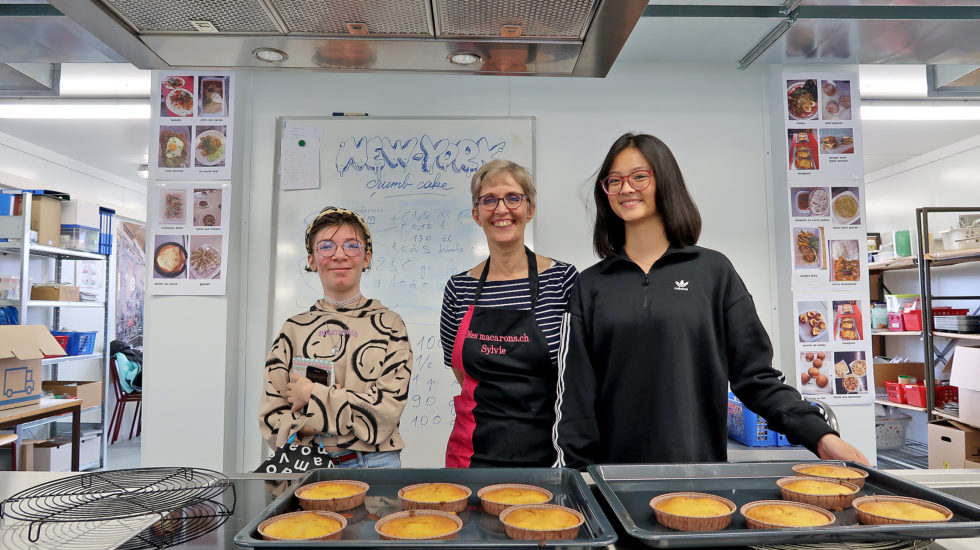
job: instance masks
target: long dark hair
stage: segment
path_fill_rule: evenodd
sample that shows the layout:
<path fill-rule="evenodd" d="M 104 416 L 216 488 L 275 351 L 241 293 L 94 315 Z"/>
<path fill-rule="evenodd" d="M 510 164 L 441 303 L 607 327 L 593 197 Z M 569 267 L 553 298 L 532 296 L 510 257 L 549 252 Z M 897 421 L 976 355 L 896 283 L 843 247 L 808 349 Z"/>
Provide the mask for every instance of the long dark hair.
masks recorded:
<path fill-rule="evenodd" d="M 614 256 L 625 243 L 625 223 L 611 209 L 607 194 L 602 190 L 601 182 L 608 174 L 613 161 L 620 152 L 631 147 L 636 148 L 649 162 L 655 174 L 655 205 L 663 220 L 667 238 L 672 246 L 689 246 L 697 243 L 701 229 L 701 217 L 698 209 L 687 189 L 677 161 L 665 143 L 652 135 L 627 133 L 619 137 L 611 146 L 596 176 L 593 190 L 596 208 L 596 219 L 594 229 L 594 250 L 602 260 Z"/>

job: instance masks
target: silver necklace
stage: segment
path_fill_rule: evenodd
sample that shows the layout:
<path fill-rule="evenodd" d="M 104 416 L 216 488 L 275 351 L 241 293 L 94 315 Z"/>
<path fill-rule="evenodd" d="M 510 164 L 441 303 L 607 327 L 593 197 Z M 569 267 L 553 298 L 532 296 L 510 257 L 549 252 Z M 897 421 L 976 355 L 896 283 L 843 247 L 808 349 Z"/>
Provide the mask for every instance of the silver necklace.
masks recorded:
<path fill-rule="evenodd" d="M 344 307 L 355 303 L 361 298 L 361 294 L 358 293 L 346 299 L 337 300 L 324 296 L 323 300 L 337 308 Z"/>

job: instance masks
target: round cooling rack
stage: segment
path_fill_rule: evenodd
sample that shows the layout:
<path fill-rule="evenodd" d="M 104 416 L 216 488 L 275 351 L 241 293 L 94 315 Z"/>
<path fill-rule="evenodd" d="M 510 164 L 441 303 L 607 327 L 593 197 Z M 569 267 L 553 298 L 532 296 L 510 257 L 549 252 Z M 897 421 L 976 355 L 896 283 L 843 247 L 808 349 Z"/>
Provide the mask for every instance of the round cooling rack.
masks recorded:
<path fill-rule="evenodd" d="M 928 547 L 935 541 L 931 540 L 889 540 L 887 541 L 863 542 L 845 542 L 821 544 L 786 544 L 755 546 L 750 547 L 758 550 L 838 550 L 842 549 L 847 550 L 920 550 Z"/>
<path fill-rule="evenodd" d="M 72 548 L 85 548 L 78 545 L 85 537 L 79 535 L 89 531 L 92 524 L 101 524 L 106 536 L 119 535 L 111 530 L 127 530 L 132 538 L 121 548 L 162 548 L 198 537 L 221 525 L 234 510 L 235 495 L 234 486 L 226 476 L 210 470 L 191 468 L 143 468 L 87 473 L 56 480 L 22 491 L 0 503 L 0 518 L 30 522 L 26 537 L 36 543 L 43 534 L 46 543 L 55 542 L 63 537 L 73 542 Z M 133 531 L 127 521 L 118 521 L 106 529 L 106 522 L 154 516 L 161 518 L 147 529 Z M 230 489 L 230 506 L 223 503 L 219 497 Z"/>

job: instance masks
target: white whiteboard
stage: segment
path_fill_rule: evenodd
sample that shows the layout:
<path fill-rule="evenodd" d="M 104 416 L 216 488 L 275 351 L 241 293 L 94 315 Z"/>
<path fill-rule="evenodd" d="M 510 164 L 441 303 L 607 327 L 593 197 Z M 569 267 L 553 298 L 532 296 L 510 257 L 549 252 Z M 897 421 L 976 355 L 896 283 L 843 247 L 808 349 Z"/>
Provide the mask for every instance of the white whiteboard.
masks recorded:
<path fill-rule="evenodd" d="M 276 177 L 274 199 L 276 254 L 271 308 L 275 332 L 288 317 L 306 309 L 323 294 L 317 274 L 305 272 L 304 231 L 309 221 L 326 205 L 342 206 L 360 213 L 371 227 L 374 251 L 371 268 L 361 279 L 362 294 L 378 300 L 401 315 L 407 324 L 414 351 L 413 373 L 407 405 L 399 427 L 406 444 L 401 463 L 407 467 L 443 467 L 446 444 L 455 417 L 452 398 L 461 390 L 449 367 L 444 365 L 439 336 L 439 319 L 445 283 L 451 275 L 470 269 L 488 256 L 485 236 L 470 216 L 472 204 L 469 186 L 472 173 L 487 161 L 497 158 L 512 160 L 534 172 L 534 117 L 480 118 L 280 117 L 277 126 L 277 149 L 285 125 L 322 129 L 319 189 L 282 190 Z"/>

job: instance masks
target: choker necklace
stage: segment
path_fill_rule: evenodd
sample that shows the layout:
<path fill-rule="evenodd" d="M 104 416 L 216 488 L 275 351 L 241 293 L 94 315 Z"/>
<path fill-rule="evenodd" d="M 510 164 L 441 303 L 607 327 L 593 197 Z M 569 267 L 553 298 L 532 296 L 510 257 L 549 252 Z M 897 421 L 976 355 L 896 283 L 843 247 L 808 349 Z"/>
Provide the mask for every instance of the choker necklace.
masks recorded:
<path fill-rule="evenodd" d="M 324 296 L 324 300 L 328 303 L 332 305 L 337 308 L 341 308 L 355 303 L 360 299 L 362 295 L 358 293 L 348 298 L 340 300 L 335 300 L 331 298 Z"/>

